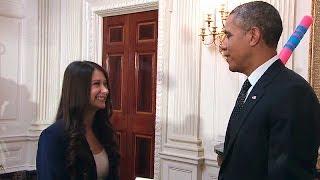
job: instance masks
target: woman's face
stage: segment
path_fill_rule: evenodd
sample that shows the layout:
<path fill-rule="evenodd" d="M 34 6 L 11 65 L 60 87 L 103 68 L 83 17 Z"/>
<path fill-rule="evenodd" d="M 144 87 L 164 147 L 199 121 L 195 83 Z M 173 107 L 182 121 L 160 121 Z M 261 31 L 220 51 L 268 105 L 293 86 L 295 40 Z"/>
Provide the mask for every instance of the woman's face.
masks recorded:
<path fill-rule="evenodd" d="M 107 86 L 107 82 L 106 78 L 103 73 L 99 70 L 95 69 L 93 73 L 91 82 L 90 101 L 90 105 L 95 109 L 101 109 L 105 108 L 105 104 L 109 91 Z"/>

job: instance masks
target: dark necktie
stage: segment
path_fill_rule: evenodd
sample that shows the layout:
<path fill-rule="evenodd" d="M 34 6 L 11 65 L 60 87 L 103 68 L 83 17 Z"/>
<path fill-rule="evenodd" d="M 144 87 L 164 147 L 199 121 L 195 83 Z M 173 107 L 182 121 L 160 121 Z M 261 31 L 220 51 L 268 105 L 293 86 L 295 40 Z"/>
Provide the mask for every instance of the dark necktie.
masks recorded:
<path fill-rule="evenodd" d="M 243 108 L 243 107 L 246 97 L 248 91 L 251 86 L 251 83 L 247 80 L 249 79 L 246 79 L 242 86 L 241 90 L 237 98 L 236 103 L 231 116 L 230 119 L 230 120 L 233 119 L 232 117 L 233 115 L 235 119 L 236 118 L 238 118 L 238 117 L 241 112 Z"/>
<path fill-rule="evenodd" d="M 226 143 L 229 143 L 228 142 L 229 138 L 234 135 L 231 133 L 234 133 L 234 129 L 233 129 L 235 121 L 237 121 L 239 118 L 243 109 L 246 97 L 248 91 L 251 86 L 250 81 L 249 83 L 248 78 L 243 84 L 240 92 L 236 101 L 236 103 L 233 110 L 231 115 L 230 118 L 228 125 L 226 137 Z M 226 146 L 225 147 L 226 149 Z"/>

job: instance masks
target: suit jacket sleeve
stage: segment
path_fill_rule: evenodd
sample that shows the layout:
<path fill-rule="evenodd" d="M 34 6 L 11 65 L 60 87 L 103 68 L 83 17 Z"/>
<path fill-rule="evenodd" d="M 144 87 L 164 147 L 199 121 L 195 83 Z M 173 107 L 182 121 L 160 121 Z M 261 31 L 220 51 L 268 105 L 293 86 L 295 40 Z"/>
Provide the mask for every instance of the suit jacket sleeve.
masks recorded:
<path fill-rule="evenodd" d="M 38 146 L 36 161 L 37 173 L 38 180 L 48 180 L 65 179 L 67 175 L 65 172 L 65 165 L 64 167 L 65 162 L 63 150 L 62 138 L 57 133 L 57 132 L 46 129 L 41 134 L 39 139 Z"/>
<path fill-rule="evenodd" d="M 290 84 L 284 89 L 276 99 L 272 107 L 269 124 L 269 136 L 268 173 L 269 179 L 292 179 L 299 180 L 297 179 L 305 180 L 314 179 L 314 173 L 319 143 L 319 103 L 313 91 L 309 86 L 303 85 L 294 85 Z"/>

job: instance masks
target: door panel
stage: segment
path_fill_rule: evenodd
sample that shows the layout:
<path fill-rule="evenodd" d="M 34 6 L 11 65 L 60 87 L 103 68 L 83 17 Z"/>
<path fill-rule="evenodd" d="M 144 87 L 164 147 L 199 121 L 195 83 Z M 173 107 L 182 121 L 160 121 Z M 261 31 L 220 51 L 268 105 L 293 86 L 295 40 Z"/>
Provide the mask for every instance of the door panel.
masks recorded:
<path fill-rule="evenodd" d="M 135 140 L 134 138 L 135 144 L 135 155 L 134 153 L 135 161 L 135 175 L 139 177 L 152 177 L 153 175 L 151 174 L 152 170 L 151 169 L 153 166 L 152 162 L 153 157 L 151 152 L 153 152 L 153 148 L 152 146 L 153 142 L 153 138 L 150 136 L 135 135 Z"/>
<path fill-rule="evenodd" d="M 136 55 L 136 63 L 135 67 L 136 71 L 136 82 L 135 86 L 137 89 L 136 93 L 136 97 L 137 107 L 136 112 L 139 112 L 152 113 L 153 109 L 152 104 L 152 90 L 154 82 L 153 81 L 153 64 L 154 54 L 152 53 L 140 53 Z"/>
<path fill-rule="evenodd" d="M 154 22 L 148 22 L 146 23 L 139 23 L 138 26 L 138 42 L 149 41 L 155 41 L 156 35 L 156 23 Z"/>
<path fill-rule="evenodd" d="M 107 69 L 110 80 L 110 89 L 113 105 L 113 113 L 112 122 L 117 134 L 117 139 L 120 146 L 121 160 L 120 170 L 121 180 L 134 180 L 137 176 L 142 177 L 153 178 L 154 150 L 155 107 L 156 73 L 157 41 L 157 21 L 158 11 L 149 11 L 145 12 L 118 16 L 106 17 L 103 20 L 103 33 L 104 37 L 103 46 L 103 58 L 104 56 L 103 66 Z"/>
<path fill-rule="evenodd" d="M 122 111 L 122 89 L 123 91 L 122 85 L 123 79 L 122 81 L 123 75 L 123 54 L 116 54 L 114 55 L 109 55 L 108 60 L 107 69 L 110 75 L 110 89 L 112 93 L 111 95 L 112 99 L 113 110 L 116 111 Z"/>
<path fill-rule="evenodd" d="M 121 26 L 113 26 L 109 27 L 109 44 L 122 44 L 124 41 L 124 34 L 123 36 L 124 31 L 123 26 L 119 25 Z"/>

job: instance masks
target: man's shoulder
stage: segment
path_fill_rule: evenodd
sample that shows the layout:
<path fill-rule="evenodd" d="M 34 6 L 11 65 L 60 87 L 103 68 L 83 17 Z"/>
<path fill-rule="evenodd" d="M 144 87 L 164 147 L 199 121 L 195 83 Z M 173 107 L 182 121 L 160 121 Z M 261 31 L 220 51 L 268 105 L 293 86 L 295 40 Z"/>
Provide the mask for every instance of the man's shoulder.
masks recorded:
<path fill-rule="evenodd" d="M 277 81 L 284 86 L 293 86 L 297 87 L 297 86 L 306 88 L 311 89 L 312 89 L 309 83 L 300 75 L 294 71 L 290 69 L 286 68 L 283 68 L 283 69 L 276 78 L 276 82 Z"/>
<path fill-rule="evenodd" d="M 281 71 L 275 78 L 271 84 L 272 84 L 270 87 L 270 91 L 274 94 L 284 95 L 288 95 L 292 94 L 296 95 L 296 94 L 312 96 L 313 98 L 317 98 L 314 91 L 310 84 L 300 75 L 292 70 L 287 68 L 283 68 Z"/>

